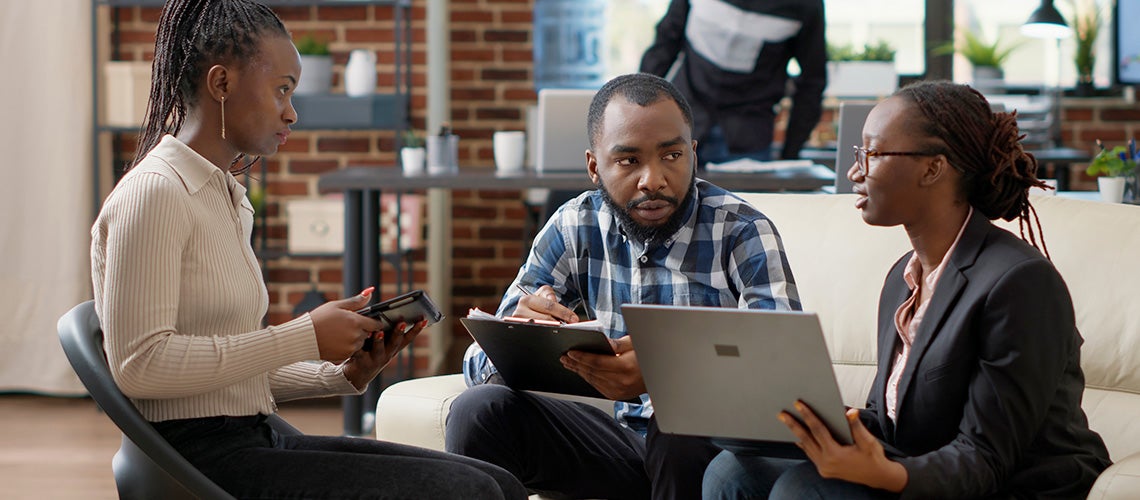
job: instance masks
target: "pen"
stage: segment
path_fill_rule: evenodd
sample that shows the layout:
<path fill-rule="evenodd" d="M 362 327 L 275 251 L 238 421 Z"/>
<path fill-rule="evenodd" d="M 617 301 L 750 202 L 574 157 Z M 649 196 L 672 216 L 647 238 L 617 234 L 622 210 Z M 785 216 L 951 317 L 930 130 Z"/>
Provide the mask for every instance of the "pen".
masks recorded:
<path fill-rule="evenodd" d="M 515 285 L 524 295 L 529 296 L 533 294 L 524 287 L 523 287 L 521 283 L 516 282 Z M 560 319 L 555 318 L 558 322 L 559 325 L 565 325 L 566 323 Z"/>

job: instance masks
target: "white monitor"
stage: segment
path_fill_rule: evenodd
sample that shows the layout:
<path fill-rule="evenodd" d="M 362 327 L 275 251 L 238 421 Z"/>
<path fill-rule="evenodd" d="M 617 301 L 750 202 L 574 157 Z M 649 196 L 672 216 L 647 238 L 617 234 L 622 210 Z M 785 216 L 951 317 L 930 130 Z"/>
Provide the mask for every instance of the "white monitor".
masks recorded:
<path fill-rule="evenodd" d="M 537 120 L 535 148 L 535 167 L 538 172 L 584 172 L 586 168 L 585 152 L 588 147 L 588 139 L 586 129 L 587 116 L 590 104 L 596 91 L 579 89 L 541 89 L 538 94 Z"/>

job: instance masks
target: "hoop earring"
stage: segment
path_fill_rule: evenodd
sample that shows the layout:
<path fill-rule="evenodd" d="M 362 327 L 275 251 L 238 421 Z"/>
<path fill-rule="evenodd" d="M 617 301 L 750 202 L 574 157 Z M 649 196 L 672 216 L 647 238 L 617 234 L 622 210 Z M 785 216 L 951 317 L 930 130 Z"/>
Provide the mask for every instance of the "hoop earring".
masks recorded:
<path fill-rule="evenodd" d="M 226 138 L 225 121 L 225 113 L 224 108 L 225 98 L 223 95 L 221 98 L 221 138 L 224 139 Z"/>

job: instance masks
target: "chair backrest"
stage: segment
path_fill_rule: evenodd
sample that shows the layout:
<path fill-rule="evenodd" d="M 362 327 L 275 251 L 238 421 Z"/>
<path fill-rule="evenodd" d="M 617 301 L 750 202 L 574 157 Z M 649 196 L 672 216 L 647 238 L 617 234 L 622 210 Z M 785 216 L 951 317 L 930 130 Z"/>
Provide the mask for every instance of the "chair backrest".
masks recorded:
<path fill-rule="evenodd" d="M 123 445 L 112 462 L 120 498 L 192 498 L 225 499 L 232 497 L 193 466 L 168 443 L 139 412 L 114 382 L 106 360 L 103 348 L 103 334 L 92 300 L 76 306 L 62 316 L 57 325 L 60 340 L 69 362 L 94 400 L 124 434 Z"/>
<path fill-rule="evenodd" d="M 1057 137 L 1059 129 L 1060 121 L 1056 98 L 1050 92 L 1039 95 L 986 94 L 986 98 L 990 103 L 992 108 L 1000 104 L 1004 111 L 1017 111 L 1017 120 L 1019 131 L 1026 136 L 1021 142 L 1031 148 L 1047 148 L 1059 146 Z"/>

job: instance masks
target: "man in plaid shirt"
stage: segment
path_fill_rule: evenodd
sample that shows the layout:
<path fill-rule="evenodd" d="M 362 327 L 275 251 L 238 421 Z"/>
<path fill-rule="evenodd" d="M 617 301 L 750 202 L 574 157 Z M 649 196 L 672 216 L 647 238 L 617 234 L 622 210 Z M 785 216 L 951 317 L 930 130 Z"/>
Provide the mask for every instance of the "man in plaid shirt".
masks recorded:
<path fill-rule="evenodd" d="M 561 362 L 616 403 L 613 416 L 586 404 L 565 401 L 506 388 L 478 344 L 468 348 L 463 367 L 468 389 L 453 402 L 446 429 L 446 450 L 488 461 L 508 469 L 534 492 L 570 497 L 623 498 L 699 498 L 703 470 L 719 449 L 705 439 L 659 434 L 646 390 L 620 311 L 621 304 L 634 303 L 800 310 L 799 296 L 778 235 L 772 222 L 738 197 L 695 176 L 697 162 L 690 107 L 670 83 L 650 74 L 634 74 L 616 77 L 600 89 L 591 103 L 587 122 L 590 149 L 586 151 L 588 174 L 599 189 L 587 192 L 561 206 L 538 235 L 526 263 L 503 299 L 497 314 L 577 322 L 576 307 L 603 323 L 618 356 L 570 351 Z M 517 286 L 535 292 L 526 296 Z M 641 404 L 619 402 L 639 399 Z"/>

